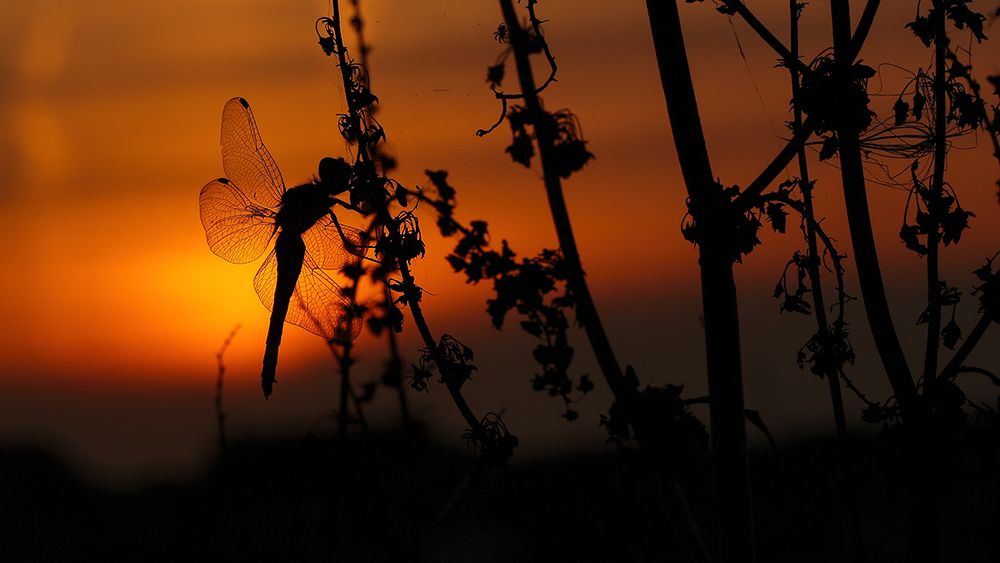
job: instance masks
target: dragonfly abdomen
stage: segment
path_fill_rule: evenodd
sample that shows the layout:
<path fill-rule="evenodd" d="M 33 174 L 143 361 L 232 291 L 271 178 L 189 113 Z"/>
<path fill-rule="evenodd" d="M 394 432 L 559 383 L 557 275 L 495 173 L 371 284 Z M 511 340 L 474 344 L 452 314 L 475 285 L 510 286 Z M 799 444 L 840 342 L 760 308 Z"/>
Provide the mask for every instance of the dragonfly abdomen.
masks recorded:
<path fill-rule="evenodd" d="M 278 235 L 275 245 L 275 255 L 277 262 L 277 276 L 273 306 L 266 343 L 262 373 L 262 386 L 266 398 L 272 392 L 276 369 L 278 352 L 282 336 L 284 322 L 289 308 L 289 303 L 294 293 L 296 284 L 300 275 L 305 253 L 305 245 L 300 235 L 282 230 Z"/>

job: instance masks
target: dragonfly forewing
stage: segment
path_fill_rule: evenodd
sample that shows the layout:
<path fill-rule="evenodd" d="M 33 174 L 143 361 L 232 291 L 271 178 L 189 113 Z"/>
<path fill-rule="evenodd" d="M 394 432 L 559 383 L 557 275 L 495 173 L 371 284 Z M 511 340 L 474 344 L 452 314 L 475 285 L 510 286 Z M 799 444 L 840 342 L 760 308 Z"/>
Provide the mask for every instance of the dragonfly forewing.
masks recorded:
<path fill-rule="evenodd" d="M 230 262 L 241 264 L 255 260 L 263 254 L 275 231 L 273 211 L 255 204 L 235 185 L 225 179 L 218 179 L 211 182 L 202 188 L 199 198 L 200 215 L 210 248 L 214 253 Z"/>
<path fill-rule="evenodd" d="M 248 103 L 242 98 L 237 97 L 229 100 L 224 107 L 221 134 L 221 143 L 223 159 L 223 167 L 229 180 L 239 186 L 254 203 L 269 208 L 277 208 L 285 189 L 280 172 L 273 158 L 263 143 Z"/>

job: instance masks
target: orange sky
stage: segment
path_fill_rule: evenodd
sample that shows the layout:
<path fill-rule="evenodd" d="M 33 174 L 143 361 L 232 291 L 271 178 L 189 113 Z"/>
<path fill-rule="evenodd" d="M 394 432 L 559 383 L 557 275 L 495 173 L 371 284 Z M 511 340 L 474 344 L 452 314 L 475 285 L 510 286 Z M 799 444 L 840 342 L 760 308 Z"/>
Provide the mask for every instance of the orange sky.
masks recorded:
<path fill-rule="evenodd" d="M 268 316 L 250 284 L 258 264 L 235 266 L 211 254 L 198 218 L 197 195 L 203 184 L 223 174 L 218 139 L 223 103 L 234 95 L 250 101 L 265 142 L 290 186 L 313 175 L 320 157 L 346 154 L 335 120 L 345 109 L 332 60 L 319 51 L 312 25 L 330 6 L 321 0 L 176 0 L 167 4 L 107 0 L 81 4 L 64 0 L 0 4 L 0 250 L 5 258 L 0 294 L 0 385 L 36 390 L 80 387 L 103 396 L 131 389 L 148 397 L 186 390 L 204 394 L 199 420 L 211 421 L 208 398 L 215 373 L 213 353 L 234 325 L 244 325 L 227 354 L 232 391 L 245 399 L 239 407 L 247 428 L 308 395 L 311 377 L 294 375 L 328 363 L 328 352 L 317 338 L 295 327 L 285 331 L 276 397 L 290 396 L 286 405 L 259 411 L 259 368 Z M 704 389 L 697 350 L 697 253 L 680 236 L 684 191 L 677 170 L 643 2 L 616 2 L 613 9 L 552 0 L 538 4 L 559 67 L 558 81 L 544 95 L 549 109 L 571 108 L 579 117 L 594 161 L 564 185 L 571 214 L 593 293 L 612 330 L 622 360 L 650 374 L 651 382 L 686 381 L 693 390 Z M 374 92 L 382 101 L 379 117 L 401 166 L 393 176 L 407 187 L 426 184 L 423 169 L 447 169 L 457 190 L 460 219 L 486 219 L 496 239 L 506 238 L 521 256 L 556 245 L 539 172 L 510 163 L 506 125 L 481 140 L 474 131 L 492 124 L 500 110 L 485 84 L 486 69 L 503 49 L 491 36 L 501 18 L 496 4 L 458 0 L 432 2 L 364 1 Z M 788 81 L 772 56 L 740 21 L 733 26 L 708 3 L 680 6 L 715 173 L 727 184 L 745 184 L 781 145 Z M 486 287 L 468 288 L 441 259 L 452 246 L 428 232 L 428 258 L 416 266 L 434 328 L 494 346 L 485 314 Z M 998 171 L 986 147 L 957 157 L 968 163 L 951 180 L 962 191 L 963 206 L 978 213 L 973 229 L 945 262 L 956 267 L 949 281 L 967 286 L 968 272 L 996 250 L 998 209 L 993 183 Z M 765 245 L 740 267 L 749 370 L 794 372 L 795 347 L 763 352 L 755 339 L 755 314 L 774 314 L 778 306 L 766 298 L 790 252 L 800 245 L 795 233 L 782 239 L 767 235 Z M 873 208 L 884 212 L 875 228 L 890 278 L 906 278 L 921 266 L 920 260 L 902 251 L 897 236 L 905 193 L 872 187 Z M 926 67 L 929 56 L 903 27 L 908 13 L 886 13 L 878 21 L 865 60 Z M 827 42 L 822 4 L 807 6 L 803 48 L 812 56 Z M 0 418 L 0 434 L 70 435 L 58 423 Z M 786 16 L 781 2 L 747 2 L 783 39 Z M 997 44 L 973 45 L 978 75 L 1000 71 Z M 822 195 L 832 227 L 842 226 L 833 169 L 819 175 L 831 188 Z M 359 343 L 375 374 L 382 345 L 364 337 Z M 483 383 L 479 391 L 525 387 L 532 368 L 507 383 Z M 671 323 L 634 319 L 646 311 L 674 312 L 684 316 Z M 534 344 L 511 331 L 503 333 L 505 344 L 527 352 Z M 805 409 L 794 404 L 803 386 L 775 409 L 791 416 Z M 685 373 L 660 376 L 664 350 Z M 452 414 L 443 398 L 426 399 L 429 411 Z M 887 66 L 882 71 L 890 90 L 903 73 Z M 528 402 L 549 412 L 551 424 L 559 407 L 549 402 Z M 581 369 L 594 369 L 581 342 L 578 357 Z M 411 335 L 403 335 L 412 358 L 419 346 Z M 591 409 L 600 413 L 607 405 L 595 398 Z"/>

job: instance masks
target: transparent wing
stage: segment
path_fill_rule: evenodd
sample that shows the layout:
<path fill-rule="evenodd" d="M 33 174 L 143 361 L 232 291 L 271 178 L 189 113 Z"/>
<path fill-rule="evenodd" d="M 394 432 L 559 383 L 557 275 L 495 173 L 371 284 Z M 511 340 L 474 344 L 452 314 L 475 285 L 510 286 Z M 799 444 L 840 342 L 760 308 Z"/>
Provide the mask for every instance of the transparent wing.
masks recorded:
<path fill-rule="evenodd" d="M 221 142 L 224 170 L 230 181 L 240 187 L 253 202 L 266 208 L 277 208 L 285 189 L 279 169 L 262 141 L 248 103 L 242 98 L 237 97 L 229 100 L 224 107 L 221 132 Z"/>
<path fill-rule="evenodd" d="M 340 269 L 354 262 L 357 258 L 366 256 L 370 248 L 365 231 L 341 224 L 341 231 L 338 231 L 337 224 L 328 214 L 318 221 L 302 235 L 306 248 L 307 253 L 319 268 L 327 270 L 335 270 Z"/>
<path fill-rule="evenodd" d="M 324 338 L 342 341 L 354 340 L 360 333 L 362 326 L 362 320 L 360 310 L 353 300 L 344 295 L 342 288 L 320 269 L 312 259 L 307 255 L 290 302 L 285 322 L 294 324 Z M 275 285 L 277 280 L 277 264 L 276 253 L 272 251 L 259 269 L 254 279 L 254 287 L 260 299 L 268 310 L 273 310 Z"/>
<path fill-rule="evenodd" d="M 225 179 L 219 179 L 211 182 L 202 188 L 199 198 L 200 215 L 210 249 L 219 256 L 231 262 L 241 264 L 255 260 L 263 253 L 275 231 L 273 211 L 255 204 L 237 187 Z"/>

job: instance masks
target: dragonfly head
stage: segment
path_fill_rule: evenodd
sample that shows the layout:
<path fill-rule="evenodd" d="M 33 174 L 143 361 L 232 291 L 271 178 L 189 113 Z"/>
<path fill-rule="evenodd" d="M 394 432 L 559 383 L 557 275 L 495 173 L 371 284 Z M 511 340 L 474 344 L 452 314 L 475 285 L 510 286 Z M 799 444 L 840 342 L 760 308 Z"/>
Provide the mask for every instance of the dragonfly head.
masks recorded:
<path fill-rule="evenodd" d="M 337 195 L 348 190 L 352 167 L 344 159 L 340 158 L 335 159 L 330 157 L 324 157 L 319 164 L 319 177 L 321 185 L 328 191 L 330 195 Z"/>

